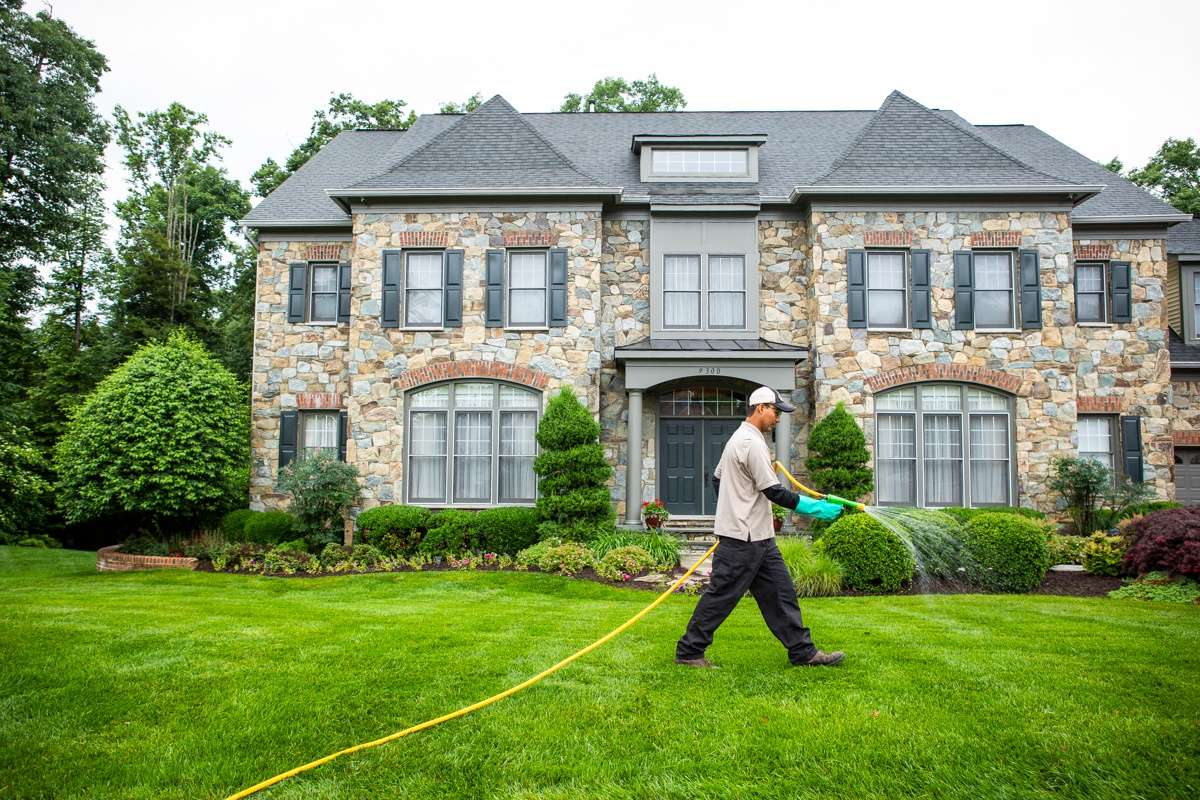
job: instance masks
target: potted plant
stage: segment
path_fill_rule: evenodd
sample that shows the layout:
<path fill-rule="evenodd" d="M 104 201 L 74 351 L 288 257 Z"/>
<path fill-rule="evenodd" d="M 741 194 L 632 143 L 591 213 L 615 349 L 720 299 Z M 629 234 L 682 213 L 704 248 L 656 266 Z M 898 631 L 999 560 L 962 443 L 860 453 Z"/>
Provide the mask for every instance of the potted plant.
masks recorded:
<path fill-rule="evenodd" d="M 789 511 L 781 506 L 772 504 L 771 508 L 772 510 L 773 523 L 775 532 L 777 533 L 781 531 L 784 523 L 788 516 Z"/>
<path fill-rule="evenodd" d="M 670 515 L 662 501 L 656 498 L 655 500 L 642 503 L 642 515 L 646 525 L 652 529 L 657 529 L 669 519 Z"/>

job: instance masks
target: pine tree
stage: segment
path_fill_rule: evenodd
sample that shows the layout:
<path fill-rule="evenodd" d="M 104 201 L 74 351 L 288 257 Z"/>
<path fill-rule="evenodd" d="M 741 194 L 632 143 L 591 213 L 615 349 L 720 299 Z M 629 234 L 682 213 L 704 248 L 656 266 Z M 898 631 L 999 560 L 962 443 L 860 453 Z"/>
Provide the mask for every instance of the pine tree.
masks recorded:
<path fill-rule="evenodd" d="M 808 444 L 809 456 L 805 462 L 814 488 L 824 493 L 829 493 L 851 500 L 857 500 L 874 489 L 873 472 L 868 466 L 870 455 L 866 448 L 865 437 L 857 423 L 840 402 L 838 406 L 816 425 L 810 433 Z"/>
<path fill-rule="evenodd" d="M 537 509 L 543 521 L 539 526 L 539 539 L 557 537 L 569 540 L 588 541 L 613 528 L 615 517 L 607 484 L 612 472 L 599 441 L 600 427 L 570 388 L 564 387 L 550 402 L 538 428 L 537 439 L 542 451 L 533 464 L 539 479 L 539 495 Z"/>

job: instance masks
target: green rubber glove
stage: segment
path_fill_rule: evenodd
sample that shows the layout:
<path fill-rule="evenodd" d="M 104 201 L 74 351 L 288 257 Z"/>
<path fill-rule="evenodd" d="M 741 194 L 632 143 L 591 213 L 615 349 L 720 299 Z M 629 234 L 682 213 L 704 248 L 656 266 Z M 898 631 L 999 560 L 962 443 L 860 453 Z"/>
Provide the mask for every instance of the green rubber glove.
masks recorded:
<path fill-rule="evenodd" d="M 822 520 L 834 520 L 843 512 L 843 506 L 822 500 L 813 499 L 800 494 L 795 510 L 796 513 L 803 514 Z"/>

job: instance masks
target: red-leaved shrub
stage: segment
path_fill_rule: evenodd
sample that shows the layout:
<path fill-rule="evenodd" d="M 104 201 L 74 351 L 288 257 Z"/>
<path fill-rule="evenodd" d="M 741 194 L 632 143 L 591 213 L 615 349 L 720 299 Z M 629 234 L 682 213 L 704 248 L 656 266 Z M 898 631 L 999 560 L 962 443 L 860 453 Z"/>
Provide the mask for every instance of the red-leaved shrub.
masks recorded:
<path fill-rule="evenodd" d="M 1129 524 L 1126 528 L 1130 543 L 1122 565 L 1125 572 L 1139 575 L 1156 570 L 1164 570 L 1174 575 L 1194 577 L 1200 577 L 1200 507 L 1188 507 L 1153 512 Z"/>

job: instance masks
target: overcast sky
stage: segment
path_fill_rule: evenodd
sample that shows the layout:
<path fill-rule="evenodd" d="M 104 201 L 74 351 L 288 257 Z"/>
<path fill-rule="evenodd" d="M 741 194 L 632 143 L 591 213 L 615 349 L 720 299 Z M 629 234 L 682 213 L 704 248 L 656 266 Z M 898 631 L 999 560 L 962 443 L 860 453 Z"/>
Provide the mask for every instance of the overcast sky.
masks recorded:
<path fill-rule="evenodd" d="M 435 112 L 441 102 L 502 93 L 519 111 L 555 111 L 566 92 L 585 92 L 597 78 L 611 75 L 637 79 L 655 71 L 662 82 L 682 88 L 691 110 L 805 109 L 875 109 L 894 88 L 928 106 L 952 109 L 973 123 L 1031 123 L 1097 161 L 1117 155 L 1128 165 L 1141 166 L 1167 137 L 1200 137 L 1199 47 L 1200 3 L 1141 0 L 1134 2 L 934 2 L 615 2 L 371 2 L 112 0 L 53 0 L 53 13 L 95 44 L 110 62 L 97 103 L 107 116 L 118 103 L 132 112 L 159 109 L 176 100 L 208 116 L 214 129 L 233 140 L 223 159 L 231 175 L 248 185 L 249 174 L 269 155 L 281 162 L 307 135 L 312 113 L 334 93 L 347 91 L 364 100 L 403 99 L 418 113 Z M 114 145 L 109 150 L 109 202 L 125 193 Z M 45 8 L 44 2 L 26 2 L 29 11 Z"/>

